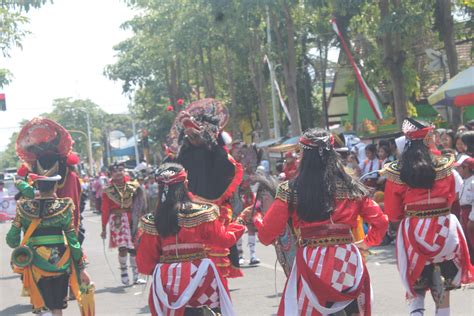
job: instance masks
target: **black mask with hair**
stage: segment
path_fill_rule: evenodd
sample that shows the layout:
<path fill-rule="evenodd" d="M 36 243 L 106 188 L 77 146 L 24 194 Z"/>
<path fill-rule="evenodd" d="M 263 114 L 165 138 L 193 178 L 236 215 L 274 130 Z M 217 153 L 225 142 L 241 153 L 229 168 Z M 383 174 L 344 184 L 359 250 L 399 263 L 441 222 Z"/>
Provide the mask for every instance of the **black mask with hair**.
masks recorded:
<path fill-rule="evenodd" d="M 235 167 L 228 159 L 228 155 L 224 148 L 218 145 L 214 145 L 210 150 L 207 146 L 194 146 L 190 145 L 182 147 L 177 160 L 188 172 L 189 190 L 194 194 L 206 199 L 211 200 L 217 199 L 223 195 L 233 180 L 235 173 Z"/>

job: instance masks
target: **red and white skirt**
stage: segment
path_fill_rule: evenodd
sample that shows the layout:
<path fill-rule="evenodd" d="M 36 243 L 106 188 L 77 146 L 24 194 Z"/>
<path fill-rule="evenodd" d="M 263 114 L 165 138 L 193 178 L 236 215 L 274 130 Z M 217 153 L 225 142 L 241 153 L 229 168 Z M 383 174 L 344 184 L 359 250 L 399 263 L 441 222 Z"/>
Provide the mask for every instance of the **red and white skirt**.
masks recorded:
<path fill-rule="evenodd" d="M 115 214 L 111 214 L 109 221 L 110 233 L 110 238 L 109 247 L 111 248 L 124 247 L 130 249 L 134 249 L 134 245 L 132 241 L 132 236 L 129 222 L 128 217 L 126 213 L 119 213 Z"/>
<path fill-rule="evenodd" d="M 215 308 L 220 307 L 223 316 L 235 316 L 233 309 L 228 290 L 224 285 L 217 269 L 213 262 L 209 259 L 204 259 L 198 259 L 190 262 L 170 263 L 160 263 L 156 265 L 153 275 L 150 293 L 150 309 L 153 315 L 179 316 L 183 315 L 186 307 L 195 308 L 206 306 L 210 308 Z"/>
<path fill-rule="evenodd" d="M 343 245 L 299 248 L 278 310 L 278 316 L 310 315 L 315 316 L 336 313 L 344 309 L 356 299 L 359 309 L 361 315 L 370 315 L 372 296 L 369 276 L 361 255 L 356 246 L 351 244 Z"/>
<path fill-rule="evenodd" d="M 402 220 L 399 227 L 396 244 L 398 269 L 409 299 L 416 296 L 413 286 L 420 276 L 426 265 L 452 260 L 458 270 L 456 275 L 452 282 L 453 286 L 458 286 L 470 283 L 474 281 L 474 270 L 470 263 L 469 253 L 464 234 L 460 224 L 456 216 L 452 214 L 442 216 L 422 218 L 414 217 L 408 217 Z"/>

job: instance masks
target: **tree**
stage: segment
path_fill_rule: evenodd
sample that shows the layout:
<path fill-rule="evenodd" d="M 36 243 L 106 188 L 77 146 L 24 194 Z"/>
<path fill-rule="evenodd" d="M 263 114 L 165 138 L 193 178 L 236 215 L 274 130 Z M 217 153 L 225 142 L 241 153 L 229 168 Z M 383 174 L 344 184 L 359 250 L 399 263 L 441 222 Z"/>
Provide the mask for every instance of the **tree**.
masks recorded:
<path fill-rule="evenodd" d="M 48 0 L 13 0 L 11 1 L 3 1 L 0 5 L 0 51 L 4 58 L 10 57 L 10 50 L 14 47 L 22 47 L 21 43 L 22 39 L 30 33 L 29 31 L 25 30 L 25 26 L 30 22 L 23 14 L 23 11 L 28 11 L 32 8 L 38 8 L 48 2 Z M 13 77 L 11 72 L 7 69 L 0 68 L 0 88 L 10 83 Z"/>
<path fill-rule="evenodd" d="M 444 44 L 444 49 L 446 53 L 447 61 L 450 77 L 454 77 L 458 72 L 458 59 L 455 42 L 455 37 L 454 22 L 452 14 L 452 4 L 450 0 L 435 0 L 434 18 L 435 16 L 434 28 L 438 33 L 441 40 Z M 461 122 L 461 111 L 459 108 L 453 107 L 453 115 L 452 117 L 454 126 L 458 126 Z"/>

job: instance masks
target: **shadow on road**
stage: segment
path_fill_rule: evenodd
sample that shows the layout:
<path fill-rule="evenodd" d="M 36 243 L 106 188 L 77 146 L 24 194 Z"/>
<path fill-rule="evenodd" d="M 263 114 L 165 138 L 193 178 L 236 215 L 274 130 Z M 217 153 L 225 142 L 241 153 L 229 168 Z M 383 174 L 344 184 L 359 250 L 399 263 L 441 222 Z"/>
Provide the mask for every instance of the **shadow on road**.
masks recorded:
<path fill-rule="evenodd" d="M 140 309 L 137 313 L 138 314 L 150 314 L 150 310 L 148 305 L 145 306 L 141 308 Z"/>
<path fill-rule="evenodd" d="M 30 305 L 17 304 L 6 308 L 2 310 L 0 310 L 0 315 L 16 315 L 20 314 L 31 313 L 32 311 L 32 306 Z"/>
<path fill-rule="evenodd" d="M 127 292 L 123 286 L 119 286 L 117 287 L 108 287 L 99 289 L 95 291 L 95 294 L 108 293 L 112 293 L 116 294 L 127 293 Z"/>
<path fill-rule="evenodd" d="M 244 266 L 240 266 L 240 268 L 245 270 L 246 269 L 251 269 L 256 268 L 259 266 L 257 265 L 246 265 Z"/>
<path fill-rule="evenodd" d="M 21 275 L 9 275 L 11 276 L 0 277 L 0 280 L 9 280 L 18 278 L 19 280 L 20 276 Z"/>
<path fill-rule="evenodd" d="M 269 298 L 271 299 L 274 298 L 281 297 L 283 293 L 281 292 L 277 293 L 279 294 L 268 295 L 264 297 Z"/>
<path fill-rule="evenodd" d="M 395 248 L 395 247 L 392 243 L 392 245 L 376 247 L 370 249 L 376 254 L 374 255 L 369 256 L 368 261 L 372 263 L 379 262 L 377 263 L 384 264 L 396 264 L 397 262 Z"/>

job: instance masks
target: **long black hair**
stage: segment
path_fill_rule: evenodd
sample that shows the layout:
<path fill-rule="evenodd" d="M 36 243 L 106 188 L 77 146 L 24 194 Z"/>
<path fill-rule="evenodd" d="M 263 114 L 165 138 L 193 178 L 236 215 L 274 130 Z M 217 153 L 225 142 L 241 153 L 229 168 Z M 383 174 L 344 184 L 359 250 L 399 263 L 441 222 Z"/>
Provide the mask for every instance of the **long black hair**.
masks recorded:
<path fill-rule="evenodd" d="M 303 137 L 311 140 L 316 143 L 321 139 L 327 139 L 327 142 L 320 142 L 320 146 L 311 148 L 303 146 L 303 155 L 300 162 L 298 174 L 294 180 L 290 182 L 290 212 L 296 203 L 296 210 L 298 217 L 307 222 L 323 221 L 329 219 L 332 211 L 334 210 L 334 200 L 338 189 L 344 189 L 351 194 L 351 196 L 358 197 L 365 196 L 367 192 L 362 185 L 354 180 L 345 172 L 339 157 L 330 143 L 331 134 L 326 130 L 318 128 L 308 130 L 304 133 Z"/>
<path fill-rule="evenodd" d="M 189 192 L 184 182 L 181 182 L 174 184 L 167 185 L 161 182 L 158 182 L 158 195 L 159 199 L 157 208 L 155 214 L 155 225 L 161 237 L 165 237 L 175 235 L 179 232 L 180 228 L 178 224 L 178 215 L 183 205 L 190 202 Z M 184 169 L 181 165 L 173 163 L 165 163 L 157 170 L 156 175 L 158 179 L 164 173 L 178 173 Z"/>
<path fill-rule="evenodd" d="M 407 143 L 401 157 L 400 164 L 401 164 L 400 179 L 409 186 L 415 188 L 432 189 L 436 177 L 435 162 L 431 155 L 428 147 L 425 143 L 424 139 L 419 139 L 411 140 L 407 139 Z M 424 128 L 428 126 L 426 123 L 417 121 L 411 119 L 410 122 L 418 128 Z"/>
<path fill-rule="evenodd" d="M 461 139 L 462 141 L 466 146 L 466 153 L 471 156 L 474 154 L 474 131 L 467 131 L 461 135 Z"/>

